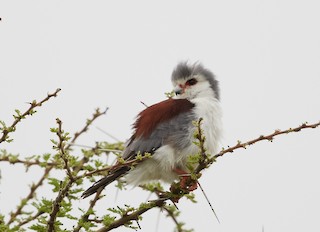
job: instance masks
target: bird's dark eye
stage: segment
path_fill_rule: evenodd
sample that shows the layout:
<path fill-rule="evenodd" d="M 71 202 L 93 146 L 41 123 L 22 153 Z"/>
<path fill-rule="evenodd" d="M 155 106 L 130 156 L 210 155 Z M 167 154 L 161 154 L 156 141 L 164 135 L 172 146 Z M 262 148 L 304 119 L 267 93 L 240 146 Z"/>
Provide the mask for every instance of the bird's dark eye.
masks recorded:
<path fill-rule="evenodd" d="M 186 82 L 187 85 L 191 86 L 196 84 L 197 82 L 198 81 L 194 78 L 191 79 Z"/>

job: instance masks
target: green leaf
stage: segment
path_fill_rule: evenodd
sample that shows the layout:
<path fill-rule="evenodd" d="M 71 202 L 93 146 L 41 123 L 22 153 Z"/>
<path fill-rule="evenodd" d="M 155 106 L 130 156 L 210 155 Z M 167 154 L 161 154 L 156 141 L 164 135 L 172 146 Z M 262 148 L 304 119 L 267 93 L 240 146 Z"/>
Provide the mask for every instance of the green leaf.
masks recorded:
<path fill-rule="evenodd" d="M 106 216 L 103 216 L 103 223 L 107 228 L 109 226 L 115 221 L 116 217 L 108 215 L 104 215 Z"/>
<path fill-rule="evenodd" d="M 47 230 L 47 226 L 42 225 L 38 223 L 37 224 L 30 226 L 29 229 L 39 232 L 46 232 Z"/>
<path fill-rule="evenodd" d="M 45 155 L 44 153 L 42 157 L 46 162 L 50 159 L 51 155 L 50 153 L 46 153 Z"/>
<path fill-rule="evenodd" d="M 54 187 L 53 190 L 53 192 L 58 192 L 61 188 L 61 181 L 55 178 L 48 178 L 48 183 Z"/>

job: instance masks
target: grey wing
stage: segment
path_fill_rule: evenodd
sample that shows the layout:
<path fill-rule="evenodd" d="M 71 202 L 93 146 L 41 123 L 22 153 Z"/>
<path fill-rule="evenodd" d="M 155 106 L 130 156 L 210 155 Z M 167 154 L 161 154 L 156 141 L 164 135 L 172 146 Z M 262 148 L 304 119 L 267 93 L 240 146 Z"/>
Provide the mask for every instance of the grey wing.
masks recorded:
<path fill-rule="evenodd" d="M 196 120 L 195 114 L 191 111 L 186 113 L 181 114 L 174 118 L 164 122 L 160 123 L 151 134 L 151 135 L 146 138 L 144 137 L 138 137 L 138 138 L 133 135 L 124 151 L 122 157 L 126 160 L 134 158 L 139 151 L 142 154 L 146 152 L 153 154 L 157 149 L 163 145 L 169 144 L 173 146 L 174 148 L 181 149 L 189 145 L 190 141 L 190 132 L 192 137 L 193 133 L 189 130 L 193 128 L 192 121 Z"/>

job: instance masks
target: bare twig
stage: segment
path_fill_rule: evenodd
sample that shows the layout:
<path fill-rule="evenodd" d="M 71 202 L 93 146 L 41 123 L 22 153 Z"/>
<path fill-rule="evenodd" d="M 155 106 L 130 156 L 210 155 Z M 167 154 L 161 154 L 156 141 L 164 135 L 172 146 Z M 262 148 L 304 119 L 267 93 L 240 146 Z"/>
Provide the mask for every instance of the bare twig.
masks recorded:
<path fill-rule="evenodd" d="M 10 156 L 3 156 L 0 158 L 0 162 L 7 162 L 11 164 L 22 164 L 26 166 L 27 167 L 33 166 L 35 165 L 41 167 L 44 162 L 42 162 L 39 160 L 38 159 L 34 160 L 30 161 L 32 160 L 13 159 L 10 159 Z M 45 163 L 46 167 L 49 166 L 55 166 L 59 164 L 55 162 L 47 162 Z"/>
<path fill-rule="evenodd" d="M 99 127 L 96 127 L 96 129 L 97 129 L 111 138 L 117 142 L 121 142 L 121 140 L 120 140 L 111 134 L 104 130 Z"/>
<path fill-rule="evenodd" d="M 213 156 L 210 160 L 210 161 L 214 161 L 217 158 L 222 156 L 227 153 L 231 153 L 240 148 L 242 148 L 246 149 L 248 147 L 246 146 L 252 145 L 256 143 L 264 140 L 273 141 L 274 137 L 285 134 L 287 134 L 295 132 L 299 132 L 304 129 L 311 128 L 315 128 L 320 126 L 320 122 L 312 124 L 304 123 L 300 126 L 294 128 L 290 128 L 286 130 L 275 130 L 274 133 L 267 135 L 266 136 L 262 135 L 255 139 L 242 143 L 239 140 L 238 142 L 235 146 L 224 149 L 217 154 Z"/>
<path fill-rule="evenodd" d="M 26 220 L 25 220 L 18 223 L 17 226 L 17 227 L 21 228 L 20 227 L 36 219 L 40 216 L 46 212 L 40 211 L 39 211 L 33 216 L 28 217 Z"/>
<path fill-rule="evenodd" d="M 174 222 L 176 225 L 177 231 L 179 232 L 183 232 L 182 228 L 181 227 L 181 223 L 179 223 L 177 218 L 173 211 L 168 208 L 169 207 L 168 205 L 164 205 L 164 206 L 160 208 L 163 209 L 167 212 L 168 215 L 166 216 L 171 217 L 171 218 Z M 158 200 L 165 200 L 167 199 L 162 197 L 167 193 L 162 190 L 161 190 L 156 187 L 151 190 L 152 192 L 150 193 L 154 193 L 158 196 Z M 176 210 L 179 210 L 176 204 L 172 200 L 173 206 L 173 208 L 174 206 Z M 140 185 L 141 188 L 145 190 L 149 190 L 143 185 Z"/>
<path fill-rule="evenodd" d="M 178 221 L 178 220 L 172 211 L 165 206 L 161 208 L 164 209 L 167 213 L 170 218 L 171 216 L 171 218 L 176 225 L 177 231 L 179 232 L 183 232 L 183 230 L 182 230 L 179 222 Z"/>
<path fill-rule="evenodd" d="M 34 100 L 34 101 L 30 103 L 30 107 L 23 113 L 22 114 L 18 114 L 18 116 L 14 116 L 15 119 L 11 125 L 11 126 L 8 127 L 3 129 L 1 138 L 0 139 L 0 144 L 8 139 L 8 135 L 9 133 L 14 131 L 17 124 L 28 115 L 32 115 L 35 111 L 33 110 L 37 107 L 43 106 L 41 105 L 50 99 L 50 98 L 58 96 L 57 95 L 59 91 L 60 93 L 61 89 L 59 87 L 54 93 L 46 95 L 48 96 L 42 100 L 43 101 L 38 102 Z"/>
<path fill-rule="evenodd" d="M 79 136 L 87 131 L 89 127 L 93 122 L 94 121 L 102 115 L 106 114 L 106 113 L 108 110 L 108 108 L 107 108 L 102 112 L 101 113 L 99 108 L 97 108 L 94 113 L 91 119 L 87 119 L 86 125 L 78 132 L 75 133 L 73 138 L 70 142 L 66 147 L 65 149 L 68 150 L 75 142 Z"/>

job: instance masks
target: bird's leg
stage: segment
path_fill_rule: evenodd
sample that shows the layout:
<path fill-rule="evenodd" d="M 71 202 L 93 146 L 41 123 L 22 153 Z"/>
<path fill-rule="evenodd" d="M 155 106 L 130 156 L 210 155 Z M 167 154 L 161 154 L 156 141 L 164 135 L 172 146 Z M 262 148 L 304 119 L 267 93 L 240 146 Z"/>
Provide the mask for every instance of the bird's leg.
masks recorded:
<path fill-rule="evenodd" d="M 176 169 L 173 169 L 173 172 L 177 173 L 180 178 L 180 182 L 177 183 L 175 182 L 172 183 L 170 188 L 170 192 L 174 194 L 177 194 L 177 197 L 173 197 L 169 198 L 171 199 L 173 203 L 178 203 L 182 195 L 180 194 L 186 194 L 190 192 L 191 191 L 195 191 L 193 190 L 197 189 L 198 185 L 196 180 L 192 180 L 190 176 L 190 173 L 188 173 L 185 171 L 178 168 L 174 168 Z"/>
<path fill-rule="evenodd" d="M 187 173 L 186 171 L 176 168 L 172 170 L 179 175 L 180 179 L 180 186 L 181 188 L 189 191 L 193 191 L 197 189 L 198 187 L 197 181 L 191 179 L 190 177 L 190 173 Z"/>

